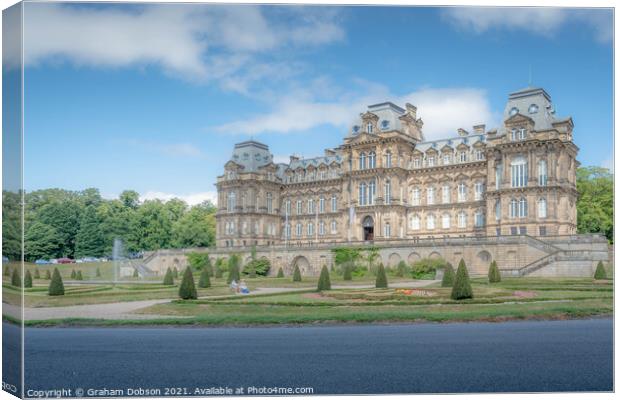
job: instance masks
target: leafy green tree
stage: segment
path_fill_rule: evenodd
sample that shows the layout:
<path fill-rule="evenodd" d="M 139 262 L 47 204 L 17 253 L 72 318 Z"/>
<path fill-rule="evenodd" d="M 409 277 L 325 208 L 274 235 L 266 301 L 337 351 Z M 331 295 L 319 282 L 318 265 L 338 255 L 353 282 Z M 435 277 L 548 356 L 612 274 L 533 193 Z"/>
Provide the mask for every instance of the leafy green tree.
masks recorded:
<path fill-rule="evenodd" d="M 138 208 L 139 204 L 139 195 L 140 194 L 135 191 L 131 190 L 125 190 L 119 195 L 119 199 L 122 203 L 123 206 L 127 208 L 134 209 Z"/>
<path fill-rule="evenodd" d="M 58 232 L 51 226 L 35 220 L 34 222 L 26 224 L 26 231 L 24 239 L 24 244 L 25 258 L 28 260 L 33 261 L 37 259 L 48 259 L 57 257 L 59 255 L 60 243 Z"/>
<path fill-rule="evenodd" d="M 104 255 L 105 251 L 105 238 L 101 228 L 101 220 L 94 205 L 89 205 L 83 212 L 80 219 L 80 226 L 75 238 L 75 256 L 79 258 L 88 256 L 93 257 L 99 257 Z"/>
<path fill-rule="evenodd" d="M 2 254 L 6 256 L 10 259 L 20 259 L 22 250 L 22 228 L 21 219 L 22 215 L 21 198 L 21 193 L 3 190 L 2 195 Z"/>
<path fill-rule="evenodd" d="M 161 200 L 147 200 L 138 207 L 130 225 L 131 239 L 135 246 L 142 250 L 154 250 L 172 247 L 172 229 L 174 217 L 170 210 Z"/>
<path fill-rule="evenodd" d="M 18 268 L 14 268 L 12 272 L 11 279 L 11 285 L 17 287 L 21 287 L 21 280 Z"/>
<path fill-rule="evenodd" d="M 318 282 L 317 289 L 318 291 L 322 291 L 331 290 L 331 283 L 330 279 L 329 272 L 326 265 L 325 264 L 322 268 Z"/>
<path fill-rule="evenodd" d="M 198 286 L 201 288 L 207 288 L 211 286 L 209 274 L 206 268 L 204 268 L 201 272 Z"/>
<path fill-rule="evenodd" d="M 280 267 L 279 269 L 276 277 L 278 278 L 282 278 L 284 277 L 284 273 L 282 268 Z"/>
<path fill-rule="evenodd" d="M 334 260 L 337 266 L 342 266 L 348 263 L 354 266 L 358 260 L 359 261 L 362 257 L 360 249 L 356 248 L 344 247 L 339 248 L 334 248 L 331 250 L 334 255 Z"/>
<path fill-rule="evenodd" d="M 453 267 L 451 263 L 446 263 L 444 270 L 444 274 L 442 280 L 441 286 L 444 287 L 453 287 L 455 279 L 455 273 Z"/>
<path fill-rule="evenodd" d="M 613 242 L 613 189 L 614 184 L 613 180 L 613 176 L 607 168 L 592 167 L 582 167 L 577 169 L 577 181 L 576 183 L 578 195 L 577 208 L 577 229 L 578 233 L 601 233 L 605 235 L 610 242 Z"/>
<path fill-rule="evenodd" d="M 76 276 L 75 279 L 80 281 L 84 279 L 83 278 L 82 272 L 83 271 L 79 270 L 76 272 Z"/>
<path fill-rule="evenodd" d="M 174 285 L 174 278 L 171 270 L 168 266 L 163 282 L 163 285 Z"/>
<path fill-rule="evenodd" d="M 32 288 L 33 284 L 32 280 L 32 276 L 29 270 L 26 270 L 26 272 L 24 278 L 24 287 L 27 288 Z"/>
<path fill-rule="evenodd" d="M 457 269 L 456 276 L 453 288 L 451 293 L 451 297 L 453 300 L 457 300 L 473 298 L 473 291 L 471 286 L 467 269 L 465 263 L 462 258 Z"/>
<path fill-rule="evenodd" d="M 380 264 L 377 270 L 376 279 L 376 288 L 387 288 L 388 284 L 386 272 L 384 267 L 383 264 Z"/>
<path fill-rule="evenodd" d="M 607 279 L 607 275 L 603 264 L 602 261 L 599 261 L 597 265 L 596 270 L 594 276 L 594 278 L 598 280 L 602 280 Z"/>
<path fill-rule="evenodd" d="M 234 280 L 238 282 L 240 279 L 240 274 L 239 270 L 240 264 L 240 259 L 239 255 L 235 254 L 233 254 L 229 257 L 228 264 L 228 270 L 227 283 L 229 284 Z"/>
<path fill-rule="evenodd" d="M 37 268 L 35 268 L 34 273 L 34 277 L 35 279 L 39 279 L 41 278 L 39 269 Z"/>
<path fill-rule="evenodd" d="M 300 282 L 302 279 L 300 270 L 298 265 L 297 264 L 294 266 L 293 275 L 293 282 Z"/>
<path fill-rule="evenodd" d="M 207 201 L 199 205 L 193 206 L 178 219 L 174 222 L 172 230 L 174 238 L 172 246 L 180 248 L 209 247 L 215 245 L 215 228 L 216 224 L 215 217 L 216 207 L 211 203 Z"/>
<path fill-rule="evenodd" d="M 501 281 L 501 275 L 499 269 L 495 260 L 493 260 L 490 265 L 489 268 L 488 275 L 489 283 L 497 283 Z"/>
<path fill-rule="evenodd" d="M 197 293 L 191 268 L 187 267 L 184 272 L 181 284 L 179 288 L 179 297 L 186 300 L 189 299 L 197 299 Z"/>
<path fill-rule="evenodd" d="M 48 268 L 45 272 L 45 279 L 47 280 L 51 280 L 51 276 L 50 271 Z"/>
<path fill-rule="evenodd" d="M 367 263 L 368 272 L 369 271 L 374 271 L 374 265 L 375 261 L 379 258 L 379 249 L 376 247 L 368 247 L 370 248 L 366 248 L 366 254 L 364 258 L 364 259 Z"/>
<path fill-rule="evenodd" d="M 48 294 L 52 296 L 65 295 L 64 286 L 60 273 L 56 267 L 54 269 L 48 290 Z"/>
<path fill-rule="evenodd" d="M 35 215 L 34 224 L 37 222 L 53 227 L 56 233 L 57 250 L 55 252 L 54 256 L 74 257 L 76 236 L 80 225 L 80 215 L 84 206 L 73 196 L 69 194 L 60 201 L 53 201 L 42 206 Z"/>

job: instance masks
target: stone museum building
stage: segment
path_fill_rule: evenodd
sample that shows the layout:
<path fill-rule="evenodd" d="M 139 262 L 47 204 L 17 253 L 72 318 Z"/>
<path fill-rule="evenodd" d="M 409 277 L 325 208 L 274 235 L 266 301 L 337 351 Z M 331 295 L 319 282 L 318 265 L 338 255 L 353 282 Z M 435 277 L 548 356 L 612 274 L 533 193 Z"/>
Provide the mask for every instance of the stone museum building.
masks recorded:
<path fill-rule="evenodd" d="M 312 158 L 290 157 L 289 163 L 275 163 L 267 145 L 251 140 L 236 144 L 222 176 L 218 177 L 217 248 L 259 246 L 370 242 L 377 244 L 398 240 L 406 240 L 523 235 L 541 237 L 576 234 L 576 176 L 578 147 L 573 143 L 573 122 L 571 118 L 558 116 L 548 93 L 542 88 L 528 87 L 510 94 L 504 110 L 501 126 L 489 128 L 483 124 L 462 128 L 440 140 L 425 140 L 423 119 L 413 104 L 401 106 L 388 102 L 370 105 L 351 126 L 338 147 L 326 149 L 323 156 Z"/>

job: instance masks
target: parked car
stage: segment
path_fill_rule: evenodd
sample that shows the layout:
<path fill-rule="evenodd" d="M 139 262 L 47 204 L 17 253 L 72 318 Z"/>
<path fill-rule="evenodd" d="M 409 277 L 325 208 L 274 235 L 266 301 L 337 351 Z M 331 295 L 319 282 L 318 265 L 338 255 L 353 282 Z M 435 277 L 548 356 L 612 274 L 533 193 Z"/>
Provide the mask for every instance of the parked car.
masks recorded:
<path fill-rule="evenodd" d="M 35 264 L 41 265 L 45 265 L 50 264 L 52 263 L 48 260 L 42 259 L 37 259 L 35 262 Z"/>
<path fill-rule="evenodd" d="M 75 260 L 68 258 L 59 258 L 58 260 L 57 258 L 57 263 L 60 264 L 68 264 L 75 263 Z"/>
<path fill-rule="evenodd" d="M 2 264 L 6 263 L 10 262 L 9 261 L 8 257 L 4 256 L 2 256 Z"/>

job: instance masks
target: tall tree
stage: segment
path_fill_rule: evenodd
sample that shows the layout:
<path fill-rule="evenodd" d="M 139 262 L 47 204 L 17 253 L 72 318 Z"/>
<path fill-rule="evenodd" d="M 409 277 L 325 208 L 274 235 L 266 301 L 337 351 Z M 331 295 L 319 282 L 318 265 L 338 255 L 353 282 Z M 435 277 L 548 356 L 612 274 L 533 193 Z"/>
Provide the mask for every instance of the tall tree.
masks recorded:
<path fill-rule="evenodd" d="M 577 189 L 579 197 L 577 203 L 577 227 L 578 233 L 601 233 L 605 235 L 610 242 L 613 242 L 613 176 L 608 169 L 599 167 L 582 167 L 577 170 Z"/>
<path fill-rule="evenodd" d="M 24 239 L 25 258 L 30 261 L 33 261 L 37 259 L 47 259 L 54 258 L 59 256 L 59 250 L 61 246 L 60 238 L 55 228 L 39 221 L 35 221 L 26 225 L 26 233 Z"/>
<path fill-rule="evenodd" d="M 202 204 L 191 207 L 186 213 L 174 222 L 173 229 L 173 234 L 174 238 L 173 243 L 175 247 L 185 248 L 192 247 L 207 247 L 212 246 L 215 242 L 215 209 L 211 203 L 207 202 Z"/>
<path fill-rule="evenodd" d="M 79 230 L 76 236 L 76 241 L 75 256 L 79 258 L 87 256 L 94 257 L 99 257 L 104 255 L 106 250 L 104 234 L 101 229 L 101 222 L 94 204 L 86 207 L 81 217 Z"/>
<path fill-rule="evenodd" d="M 55 201 L 42 206 L 35 216 L 35 220 L 39 221 L 52 227 L 56 230 L 60 245 L 57 254 L 59 256 L 74 257 L 76 235 L 79 228 L 79 222 L 82 206 L 78 201 L 71 199 L 67 199 L 62 201 Z"/>

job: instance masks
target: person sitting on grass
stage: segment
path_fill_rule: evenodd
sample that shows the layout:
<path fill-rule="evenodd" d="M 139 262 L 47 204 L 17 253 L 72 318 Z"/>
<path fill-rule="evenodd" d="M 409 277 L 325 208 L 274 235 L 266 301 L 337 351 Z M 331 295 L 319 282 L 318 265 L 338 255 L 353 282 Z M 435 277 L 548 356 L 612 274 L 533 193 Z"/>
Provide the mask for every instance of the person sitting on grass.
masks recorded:
<path fill-rule="evenodd" d="M 239 286 L 237 282 L 233 279 L 230 284 L 230 288 L 233 292 L 237 293 L 238 292 Z"/>
<path fill-rule="evenodd" d="M 242 294 L 249 294 L 249 290 L 245 281 L 243 280 L 241 280 L 239 286 L 239 292 Z"/>

